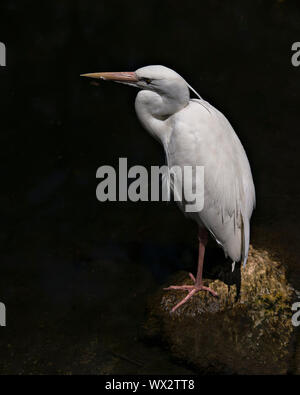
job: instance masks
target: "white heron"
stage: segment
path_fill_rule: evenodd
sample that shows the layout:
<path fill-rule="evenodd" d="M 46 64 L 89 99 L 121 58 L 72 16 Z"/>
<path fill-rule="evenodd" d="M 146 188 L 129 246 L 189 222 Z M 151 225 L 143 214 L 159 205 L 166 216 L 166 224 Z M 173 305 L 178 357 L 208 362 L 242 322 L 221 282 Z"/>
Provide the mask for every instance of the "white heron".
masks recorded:
<path fill-rule="evenodd" d="M 171 286 L 165 289 L 183 290 L 188 292 L 185 298 L 180 301 L 171 311 L 175 311 L 198 291 L 202 290 L 210 292 L 214 296 L 218 296 L 212 289 L 203 285 L 202 276 L 204 255 L 209 233 L 224 250 L 225 256 L 229 256 L 234 264 L 241 261 L 245 265 L 247 260 L 250 240 L 250 220 L 255 203 L 255 189 L 249 163 L 244 148 L 229 122 L 223 114 L 206 101 L 202 99 L 192 87 L 176 72 L 164 66 L 153 65 L 138 69 L 134 72 L 103 72 L 82 74 L 86 77 L 113 81 L 133 86 L 140 89 L 135 101 L 135 107 L 137 115 L 145 129 L 163 144 L 169 167 L 178 166 L 204 166 L 205 175 L 204 180 L 204 206 L 201 211 L 190 214 L 197 223 L 199 228 L 199 245 L 198 266 L 196 278 L 190 273 L 194 285 Z M 191 89 L 199 98 L 194 100 L 189 97 Z"/>

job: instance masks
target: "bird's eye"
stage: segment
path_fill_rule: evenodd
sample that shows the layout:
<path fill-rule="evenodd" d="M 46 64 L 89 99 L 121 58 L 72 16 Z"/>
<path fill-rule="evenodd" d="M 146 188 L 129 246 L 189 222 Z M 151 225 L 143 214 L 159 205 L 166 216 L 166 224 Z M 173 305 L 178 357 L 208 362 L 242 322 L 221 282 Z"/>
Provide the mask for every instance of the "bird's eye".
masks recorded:
<path fill-rule="evenodd" d="M 143 78 L 143 80 L 147 83 L 145 84 L 150 84 L 151 83 L 151 79 L 147 78 Z"/>

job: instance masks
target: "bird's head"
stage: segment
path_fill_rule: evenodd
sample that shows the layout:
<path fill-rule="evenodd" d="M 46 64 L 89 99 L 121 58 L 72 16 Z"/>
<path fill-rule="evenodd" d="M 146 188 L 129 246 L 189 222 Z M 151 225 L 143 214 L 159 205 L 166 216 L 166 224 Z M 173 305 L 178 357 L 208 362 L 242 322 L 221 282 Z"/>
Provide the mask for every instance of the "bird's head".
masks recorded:
<path fill-rule="evenodd" d="M 153 65 L 140 68 L 133 72 L 101 72 L 85 74 L 81 75 L 85 77 L 96 79 L 112 81 L 136 87 L 142 90 L 154 91 L 160 95 L 164 95 L 171 99 L 183 96 L 185 100 L 189 100 L 189 87 L 185 80 L 176 72 L 164 66 L 157 65 Z"/>

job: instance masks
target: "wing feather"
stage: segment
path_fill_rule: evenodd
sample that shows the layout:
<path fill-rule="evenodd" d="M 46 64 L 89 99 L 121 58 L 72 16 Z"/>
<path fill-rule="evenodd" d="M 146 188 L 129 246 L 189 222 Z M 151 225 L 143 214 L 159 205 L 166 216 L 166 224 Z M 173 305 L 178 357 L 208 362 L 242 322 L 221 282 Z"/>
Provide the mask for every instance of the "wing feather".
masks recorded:
<path fill-rule="evenodd" d="M 250 236 L 250 219 L 255 203 L 255 191 L 250 166 L 242 144 L 224 115 L 204 100 L 193 99 L 187 107 L 172 117 L 172 132 L 165 146 L 169 166 L 204 166 L 205 177 L 204 186 L 204 206 L 203 210 L 192 215 L 199 225 L 204 225 L 223 248 L 226 254 L 234 261 L 242 260 L 245 265 L 247 260 Z"/>

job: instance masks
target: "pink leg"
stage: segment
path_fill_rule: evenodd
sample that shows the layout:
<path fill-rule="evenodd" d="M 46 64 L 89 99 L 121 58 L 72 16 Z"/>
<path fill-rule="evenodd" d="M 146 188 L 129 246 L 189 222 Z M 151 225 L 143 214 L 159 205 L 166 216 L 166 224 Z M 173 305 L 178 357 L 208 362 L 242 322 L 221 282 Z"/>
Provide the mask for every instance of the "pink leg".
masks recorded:
<path fill-rule="evenodd" d="M 175 306 L 172 308 L 171 312 L 174 312 L 178 308 L 185 303 L 198 291 L 204 290 L 210 292 L 213 296 L 217 296 L 217 293 L 210 288 L 203 286 L 202 278 L 204 257 L 206 244 L 208 239 L 207 232 L 205 229 L 199 229 L 199 247 L 198 266 L 196 280 L 192 273 L 189 273 L 190 278 L 194 281 L 194 285 L 170 286 L 164 290 L 183 290 L 188 291 L 188 295 L 183 299 Z"/>

